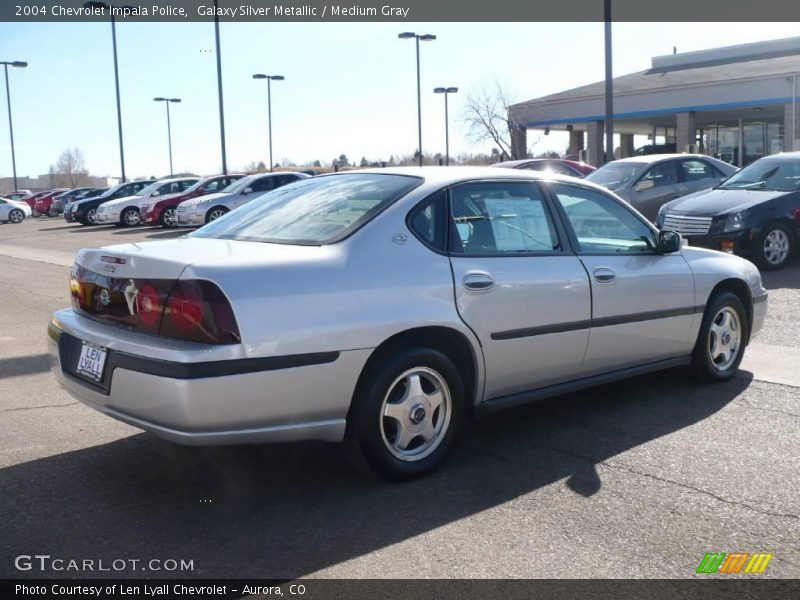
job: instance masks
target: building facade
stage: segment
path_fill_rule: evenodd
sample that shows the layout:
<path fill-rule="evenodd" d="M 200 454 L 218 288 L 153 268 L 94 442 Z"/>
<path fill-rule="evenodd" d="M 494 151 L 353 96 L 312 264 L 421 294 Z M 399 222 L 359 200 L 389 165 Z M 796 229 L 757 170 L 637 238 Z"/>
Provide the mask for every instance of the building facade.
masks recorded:
<path fill-rule="evenodd" d="M 714 156 L 737 166 L 743 166 L 763 156 L 783 151 L 800 150 L 797 98 L 800 69 L 800 37 L 654 57 L 649 70 L 613 78 L 614 132 L 619 135 L 618 155 L 625 158 L 634 152 L 634 134 L 647 136 L 655 142 L 673 144 L 678 152 L 699 152 Z M 589 164 L 598 165 L 604 163 L 605 83 L 601 81 L 588 85 L 509 106 L 509 118 L 517 127 L 511 132 L 516 151 L 524 155 L 527 149 L 527 129 L 569 131 L 569 154 L 581 154 Z"/>

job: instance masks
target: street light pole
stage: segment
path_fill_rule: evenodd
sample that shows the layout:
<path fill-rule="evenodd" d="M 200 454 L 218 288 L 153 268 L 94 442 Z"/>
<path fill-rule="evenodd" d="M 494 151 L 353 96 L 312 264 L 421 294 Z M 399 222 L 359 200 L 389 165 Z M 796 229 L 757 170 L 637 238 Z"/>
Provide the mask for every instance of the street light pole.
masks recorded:
<path fill-rule="evenodd" d="M 421 109 L 421 86 L 420 63 L 420 41 L 432 41 L 436 39 L 436 36 L 431 34 L 424 34 L 420 35 L 413 32 L 405 32 L 398 34 L 398 39 L 415 39 L 416 43 L 416 64 L 417 86 L 418 123 L 418 141 L 419 167 L 423 166 L 422 138 Z"/>
<path fill-rule="evenodd" d="M 613 133 L 613 85 L 612 62 L 612 42 L 611 11 L 611 0 L 604 0 L 605 40 L 605 125 L 606 151 L 601 164 L 614 160 Z"/>
<path fill-rule="evenodd" d="M 254 74 L 252 79 L 266 79 L 267 83 L 268 99 L 268 134 L 269 156 L 269 169 L 272 173 L 274 169 L 273 155 L 272 134 L 271 102 L 271 80 L 282 81 L 286 78 L 280 75 L 276 75 Z"/>
<path fill-rule="evenodd" d="M 122 183 L 126 182 L 123 142 L 119 77 L 116 34 L 114 7 L 124 9 L 128 8 L 133 9 L 129 6 L 117 7 L 104 2 L 85 2 L 84 7 L 91 8 L 108 9 L 110 14 L 112 31 L 112 41 L 114 70 L 118 129 L 119 151 L 120 156 L 121 178 Z"/>
<path fill-rule="evenodd" d="M 218 96 L 220 131 L 222 167 L 222 174 L 227 174 L 227 163 L 226 152 L 224 118 L 223 95 L 222 79 L 221 60 L 219 19 L 218 0 L 214 0 L 214 15 L 215 31 L 216 53 L 217 76 L 218 84 Z"/>
<path fill-rule="evenodd" d="M 173 162 L 172 155 L 171 132 L 171 125 L 169 104 L 182 102 L 180 98 L 171 98 L 157 97 L 152 100 L 159 102 L 163 102 L 166 104 L 166 108 L 168 131 L 168 144 L 169 154 L 170 174 L 171 178 L 173 175 Z"/>
<path fill-rule="evenodd" d="M 8 70 L 8 66 L 23 68 L 27 67 L 27 62 L 21 61 L 14 61 L 10 62 L 0 62 L 4 65 L 7 97 L 7 101 L 9 125 L 10 140 L 12 161 L 12 165 L 14 188 L 15 193 L 18 189 L 15 154 L 12 119 Z"/>
<path fill-rule="evenodd" d="M 458 93 L 458 87 L 438 87 L 433 89 L 435 93 L 444 95 L 445 109 L 445 133 L 446 143 L 445 166 L 449 166 L 449 126 L 448 103 L 448 95 L 452 93 Z"/>

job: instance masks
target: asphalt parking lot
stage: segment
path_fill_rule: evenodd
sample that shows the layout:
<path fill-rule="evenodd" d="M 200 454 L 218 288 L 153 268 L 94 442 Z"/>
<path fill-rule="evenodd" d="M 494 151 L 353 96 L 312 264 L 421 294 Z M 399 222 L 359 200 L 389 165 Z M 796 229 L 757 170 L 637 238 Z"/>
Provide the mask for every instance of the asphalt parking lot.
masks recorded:
<path fill-rule="evenodd" d="M 389 485 L 353 468 L 342 448 L 312 443 L 261 447 L 191 448 L 177 446 L 108 418 L 76 402 L 54 384 L 45 353 L 45 329 L 53 311 L 68 304 L 67 276 L 74 252 L 82 247 L 169 238 L 185 233 L 154 228 L 83 227 L 45 218 L 0 227 L 0 542 L 0 577 L 56 577 L 64 573 L 15 570 L 14 556 L 41 553 L 68 559 L 192 559 L 192 572 L 119 571 L 100 575 L 283 578 L 304 577 L 690 578 L 706 552 L 770 552 L 775 555 L 762 577 L 799 578 L 800 566 L 800 260 L 784 271 L 763 276 L 770 293 L 768 324 L 749 349 L 739 377 L 720 385 L 700 385 L 677 370 L 651 375 L 493 415 L 472 425 L 443 469 L 423 480 L 401 485 Z M 92 577 L 92 572 L 68 573 L 69 577 Z"/>

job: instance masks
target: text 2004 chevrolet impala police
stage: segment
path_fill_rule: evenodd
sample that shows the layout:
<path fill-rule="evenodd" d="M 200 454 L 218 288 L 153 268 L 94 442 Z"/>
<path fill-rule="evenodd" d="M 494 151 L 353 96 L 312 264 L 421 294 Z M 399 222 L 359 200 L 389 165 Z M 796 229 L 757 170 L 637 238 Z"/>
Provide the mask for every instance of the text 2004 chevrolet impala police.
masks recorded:
<path fill-rule="evenodd" d="M 73 306 L 55 313 L 49 332 L 55 376 L 73 396 L 110 416 L 183 444 L 234 444 L 306 439 L 353 440 L 374 469 L 395 480 L 421 475 L 437 467 L 451 448 L 466 416 L 675 365 L 690 365 L 707 380 L 724 380 L 734 375 L 750 338 L 764 323 L 768 298 L 757 269 L 747 260 L 710 250 L 682 247 L 679 234 L 658 230 L 612 193 L 586 182 L 521 171 L 475 168 L 365 170 L 310 178 L 270 192 L 181 239 L 81 250 L 70 277 Z"/>

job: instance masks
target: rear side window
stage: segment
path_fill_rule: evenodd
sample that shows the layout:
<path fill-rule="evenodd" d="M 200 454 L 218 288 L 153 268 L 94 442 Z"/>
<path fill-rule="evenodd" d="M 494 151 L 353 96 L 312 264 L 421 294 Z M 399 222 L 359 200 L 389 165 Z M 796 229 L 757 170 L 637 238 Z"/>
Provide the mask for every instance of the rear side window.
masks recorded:
<path fill-rule="evenodd" d="M 265 177 L 252 182 L 248 187 L 252 188 L 252 192 L 265 191 L 270 190 L 274 188 L 275 181 L 273 177 Z"/>
<path fill-rule="evenodd" d="M 444 251 L 446 247 L 446 210 L 447 194 L 444 189 L 427 198 L 418 205 L 409 213 L 408 226 L 421 241 L 431 248 L 437 251 Z"/>
<path fill-rule="evenodd" d="M 451 216 L 454 226 L 454 233 L 450 249 L 454 253 L 488 255 L 539 252 L 556 252 L 559 248 L 559 240 L 550 214 L 538 184 L 531 182 L 476 182 L 456 186 L 451 189 Z"/>

